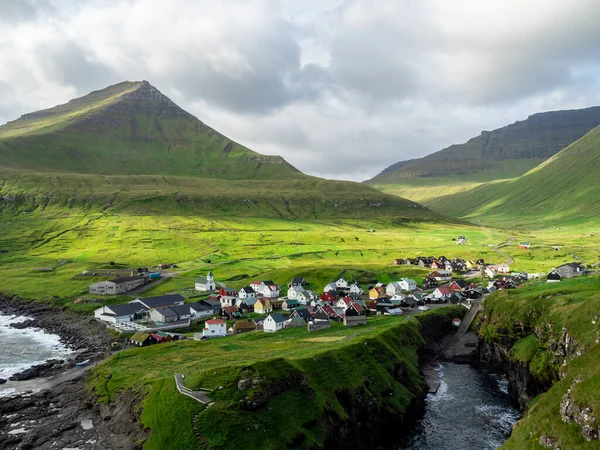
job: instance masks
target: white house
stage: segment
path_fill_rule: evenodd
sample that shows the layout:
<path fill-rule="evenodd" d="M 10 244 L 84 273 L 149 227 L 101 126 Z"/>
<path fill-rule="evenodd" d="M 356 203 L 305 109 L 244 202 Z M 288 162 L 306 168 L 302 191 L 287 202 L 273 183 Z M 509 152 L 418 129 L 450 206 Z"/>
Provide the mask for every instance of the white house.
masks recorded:
<path fill-rule="evenodd" d="M 390 299 L 390 301 L 401 301 L 405 299 L 406 297 L 405 295 L 397 294 L 395 295 L 393 295 Z"/>
<path fill-rule="evenodd" d="M 243 288 L 239 290 L 238 294 L 239 298 L 243 299 L 250 298 L 256 298 L 256 293 L 253 288 L 248 286 Z"/>
<path fill-rule="evenodd" d="M 260 281 L 253 281 L 250 285 L 250 286 L 256 293 L 260 293 L 264 290 L 265 286 L 266 286 L 264 282 Z"/>
<path fill-rule="evenodd" d="M 510 268 L 508 264 L 507 263 L 503 263 L 499 265 L 498 264 L 497 271 L 500 274 L 510 274 Z"/>
<path fill-rule="evenodd" d="M 349 297 L 342 297 L 344 298 L 340 298 L 335 304 L 335 308 L 340 308 L 345 310 L 353 301 L 353 299 Z"/>
<path fill-rule="evenodd" d="M 439 300 L 444 300 L 450 297 L 454 292 L 454 291 L 447 286 L 441 286 L 437 288 L 436 288 L 432 294 L 433 298 Z"/>
<path fill-rule="evenodd" d="M 358 284 L 354 283 L 352 285 L 351 283 L 349 290 L 350 294 L 362 295 L 363 294 L 363 290 Z"/>
<path fill-rule="evenodd" d="M 490 278 L 494 278 L 497 274 L 497 270 L 495 266 L 487 266 L 484 270 L 486 276 Z"/>
<path fill-rule="evenodd" d="M 429 275 L 432 276 L 437 282 L 447 281 L 451 280 L 452 276 L 451 272 L 444 270 L 439 270 Z"/>
<path fill-rule="evenodd" d="M 214 310 L 211 305 L 199 302 L 194 303 L 190 303 L 186 305 L 189 305 L 191 318 L 194 319 L 209 316 L 214 314 Z"/>
<path fill-rule="evenodd" d="M 304 290 L 304 291 L 299 292 L 296 297 L 296 301 L 297 299 L 301 305 L 306 305 L 312 301 L 317 299 L 317 296 L 313 292 L 308 290 Z"/>
<path fill-rule="evenodd" d="M 125 323 L 134 321 L 137 318 L 148 314 L 149 308 L 139 303 L 135 302 L 136 303 L 116 304 L 117 305 L 104 306 L 94 311 L 95 318 L 104 322 L 116 324 L 121 323 Z"/>
<path fill-rule="evenodd" d="M 293 285 L 288 288 L 287 297 L 289 299 L 297 299 L 299 293 L 304 292 L 305 290 L 301 285 L 297 285 L 295 286 Z"/>
<path fill-rule="evenodd" d="M 402 290 L 407 291 L 412 291 L 416 289 L 417 289 L 417 284 L 414 280 L 406 278 L 402 278 L 400 282 L 398 282 Z"/>
<path fill-rule="evenodd" d="M 402 290 L 402 288 L 399 282 L 390 282 L 386 287 L 386 294 L 389 296 L 394 296 L 400 294 Z"/>
<path fill-rule="evenodd" d="M 262 293 L 265 298 L 278 298 L 280 293 L 280 289 L 279 285 L 274 284 L 271 284 L 267 285 L 263 288 Z"/>
<path fill-rule="evenodd" d="M 216 337 L 225 337 L 227 332 L 226 327 L 226 321 L 219 319 L 210 319 L 205 322 L 205 327 L 203 330 L 203 337 L 211 338 Z"/>
<path fill-rule="evenodd" d="M 284 328 L 286 319 L 282 315 L 278 313 L 273 313 L 266 318 L 263 323 L 263 332 L 275 332 L 280 330 Z"/>
<path fill-rule="evenodd" d="M 326 293 L 332 291 L 337 291 L 338 286 L 337 285 L 335 282 L 331 282 L 324 287 L 324 293 Z"/>
<path fill-rule="evenodd" d="M 220 296 L 219 300 L 222 307 L 232 306 L 236 306 L 237 297 L 233 296 Z"/>
<path fill-rule="evenodd" d="M 444 265 L 444 269 L 449 272 L 453 272 L 453 268 L 451 262 L 449 261 L 445 261 Z"/>
<path fill-rule="evenodd" d="M 211 271 L 209 271 L 206 277 L 199 277 L 195 282 L 195 290 L 204 292 L 213 291 L 217 288 Z"/>
<path fill-rule="evenodd" d="M 342 277 L 335 281 L 336 288 L 343 288 L 345 289 L 348 288 L 348 284 L 347 280 Z"/>

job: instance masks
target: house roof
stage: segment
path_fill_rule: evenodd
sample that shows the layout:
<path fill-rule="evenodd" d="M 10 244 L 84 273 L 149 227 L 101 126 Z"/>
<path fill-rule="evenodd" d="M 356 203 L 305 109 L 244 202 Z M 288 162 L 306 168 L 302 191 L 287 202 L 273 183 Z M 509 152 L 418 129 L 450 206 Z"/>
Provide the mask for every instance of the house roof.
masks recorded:
<path fill-rule="evenodd" d="M 364 309 L 360 304 L 356 303 L 351 303 L 348 308 L 352 308 L 356 310 L 359 313 L 363 313 L 364 311 Z"/>
<path fill-rule="evenodd" d="M 207 320 L 206 319 L 205 324 L 209 325 L 208 324 L 214 325 L 219 324 L 223 324 L 227 323 L 223 320 L 221 319 L 209 319 L 211 320 Z"/>
<path fill-rule="evenodd" d="M 206 276 L 201 276 L 203 277 L 198 277 L 195 282 L 199 284 L 207 284 L 208 282 L 208 280 Z"/>
<path fill-rule="evenodd" d="M 149 308 L 154 308 L 173 305 L 184 301 L 184 297 L 179 294 L 170 294 L 172 295 L 167 295 L 151 297 L 143 298 L 138 298 L 133 302 L 137 301 L 142 303 Z"/>
<path fill-rule="evenodd" d="M 296 283 L 297 284 L 301 284 L 307 281 L 304 278 L 300 277 L 293 277 L 291 282 L 292 284 Z"/>
<path fill-rule="evenodd" d="M 196 302 L 192 303 L 188 303 L 187 305 L 190 309 L 191 310 L 192 309 L 197 312 L 212 310 L 213 309 L 212 305 L 209 304 L 205 302 Z"/>
<path fill-rule="evenodd" d="M 227 306 L 221 309 L 227 313 L 232 313 L 239 312 L 239 309 L 235 306 Z"/>
<path fill-rule="evenodd" d="M 267 286 L 275 285 L 276 284 L 272 281 L 270 280 L 266 280 L 262 282 Z"/>
<path fill-rule="evenodd" d="M 454 293 L 453 292 L 452 289 L 448 286 L 440 286 L 435 290 L 438 290 L 440 293 L 445 295 Z"/>
<path fill-rule="evenodd" d="M 231 288 L 223 287 L 219 290 L 222 290 L 228 294 L 238 292 L 235 288 Z"/>
<path fill-rule="evenodd" d="M 243 287 L 240 291 L 241 293 L 242 291 L 247 294 L 251 294 L 255 292 L 254 291 L 251 287 L 247 286 L 248 287 Z"/>
<path fill-rule="evenodd" d="M 115 316 L 129 316 L 142 311 L 148 311 L 148 308 L 137 302 L 132 303 L 120 304 L 111 305 L 104 307 L 113 312 Z M 110 313 L 106 315 L 111 315 Z"/>
<path fill-rule="evenodd" d="M 256 329 L 256 323 L 252 321 L 236 321 L 233 326 L 237 329 L 252 329 L 252 330 Z"/>
<path fill-rule="evenodd" d="M 143 343 L 145 341 L 150 337 L 150 334 L 143 332 L 139 331 L 135 333 L 130 339 L 132 341 Z"/>
<path fill-rule="evenodd" d="M 310 311 L 309 312 L 307 308 L 296 308 L 292 313 L 293 316 L 299 316 L 303 318 L 303 319 L 307 321 L 310 320 L 311 316 Z"/>
<path fill-rule="evenodd" d="M 182 315 L 190 314 L 190 305 L 188 304 L 183 304 L 185 305 L 181 305 L 171 306 L 170 309 L 177 313 L 177 314 L 181 316 Z"/>
<path fill-rule="evenodd" d="M 285 302 L 287 306 L 294 305 L 299 305 L 299 301 L 295 299 L 287 299 L 289 300 L 285 300 Z"/>
<path fill-rule="evenodd" d="M 164 317 L 177 317 L 178 315 L 179 314 L 169 307 L 159 307 L 153 309 Z M 187 313 L 189 313 L 189 306 L 188 309 Z"/>
<path fill-rule="evenodd" d="M 281 323 L 285 321 L 286 319 L 279 313 L 274 313 L 269 316 L 270 317 L 277 323 Z"/>

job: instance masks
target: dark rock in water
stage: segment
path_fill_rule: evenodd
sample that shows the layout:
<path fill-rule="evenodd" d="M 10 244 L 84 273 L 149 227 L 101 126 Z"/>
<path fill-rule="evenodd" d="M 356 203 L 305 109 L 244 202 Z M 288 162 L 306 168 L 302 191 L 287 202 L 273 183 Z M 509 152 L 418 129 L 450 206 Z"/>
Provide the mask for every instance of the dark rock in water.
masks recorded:
<path fill-rule="evenodd" d="M 33 319 L 28 319 L 22 322 L 17 322 L 9 324 L 10 327 L 17 329 L 23 329 L 32 327 L 36 327 L 37 325 L 36 321 Z"/>
<path fill-rule="evenodd" d="M 4 384 L 8 381 L 5 379 L 4 379 L 0 378 L 0 385 L 3 384 Z"/>
<path fill-rule="evenodd" d="M 42 364 L 36 365 L 14 375 L 9 378 L 10 381 L 19 381 L 30 380 L 30 379 L 42 376 L 47 370 L 52 368 L 55 364 L 49 363 L 51 364 L 46 363 Z"/>

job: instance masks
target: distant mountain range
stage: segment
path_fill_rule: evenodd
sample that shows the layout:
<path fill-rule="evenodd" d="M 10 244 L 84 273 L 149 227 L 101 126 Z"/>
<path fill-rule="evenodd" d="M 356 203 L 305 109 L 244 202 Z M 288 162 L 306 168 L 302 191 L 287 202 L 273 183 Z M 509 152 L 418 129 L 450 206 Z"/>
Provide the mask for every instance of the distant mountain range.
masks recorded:
<path fill-rule="evenodd" d="M 365 183 L 386 192 L 393 193 L 414 200 L 432 204 L 436 199 L 451 194 L 470 189 L 479 184 L 491 181 L 519 177 L 534 168 L 572 143 L 600 124 L 600 106 L 585 109 L 549 112 L 531 115 L 526 119 L 493 131 L 484 131 L 464 144 L 454 145 L 420 159 L 399 162 L 387 168 L 375 177 Z"/>
<path fill-rule="evenodd" d="M 196 214 L 292 218 L 390 216 L 399 218 L 436 220 L 440 217 L 415 202 L 385 194 L 359 183 L 325 180 L 305 175 L 279 156 L 262 155 L 227 138 L 181 108 L 146 81 L 119 83 L 55 107 L 25 115 L 0 127 L 0 196 L 5 201 L 0 204 L 2 212 L 28 212 L 56 208 L 77 208 L 86 210 L 115 211 L 139 214 L 156 213 Z"/>
<path fill-rule="evenodd" d="M 597 223 L 597 219 L 600 215 L 600 198 L 598 194 L 600 166 L 600 125 L 523 176 L 509 180 L 488 182 L 466 191 L 437 198 L 431 202 L 432 209 L 472 220 L 483 219 L 488 223 L 508 225 L 526 222 L 530 224 L 565 223 Z"/>

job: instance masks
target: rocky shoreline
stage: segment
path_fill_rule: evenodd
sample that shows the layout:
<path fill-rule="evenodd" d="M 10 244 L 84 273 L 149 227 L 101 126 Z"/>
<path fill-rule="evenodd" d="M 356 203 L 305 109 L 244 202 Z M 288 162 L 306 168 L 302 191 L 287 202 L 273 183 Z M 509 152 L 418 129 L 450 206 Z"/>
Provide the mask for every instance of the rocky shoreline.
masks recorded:
<path fill-rule="evenodd" d="M 22 322 L 16 322 L 10 325 L 16 329 L 29 328 L 40 328 L 49 333 L 59 336 L 61 343 L 72 350 L 74 359 L 60 360 L 49 360 L 42 364 L 36 365 L 10 377 L 10 380 L 17 381 L 29 380 L 35 378 L 50 376 L 74 366 L 75 360 L 79 361 L 88 360 L 93 361 L 104 359 L 110 350 L 113 338 L 102 324 L 71 311 L 55 308 L 49 305 L 13 296 L 0 295 L 0 312 L 6 315 L 24 316 L 29 318 Z"/>
<path fill-rule="evenodd" d="M 30 380 L 27 385 L 42 386 L 52 379 L 51 387 L 36 393 L 29 392 L 2 399 L 0 403 L 0 449 L 52 449 L 61 448 L 96 449 L 120 449 L 133 450 L 140 447 L 136 443 L 145 441 L 147 432 L 137 424 L 139 412 L 137 406 L 140 400 L 130 393 L 126 393 L 112 406 L 98 404 L 86 388 L 85 370 L 72 374 L 75 360 L 50 360 L 43 364 L 34 366 L 10 378 L 9 386 L 13 381 Z M 3 314 L 25 316 L 31 319 L 12 324 L 16 328 L 35 327 L 59 336 L 62 343 L 75 351 L 76 360 L 100 361 L 108 355 L 114 338 L 103 325 L 80 314 L 16 297 L 0 295 L 0 310 Z"/>

